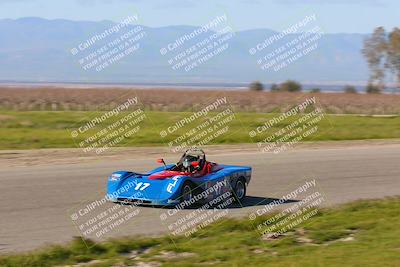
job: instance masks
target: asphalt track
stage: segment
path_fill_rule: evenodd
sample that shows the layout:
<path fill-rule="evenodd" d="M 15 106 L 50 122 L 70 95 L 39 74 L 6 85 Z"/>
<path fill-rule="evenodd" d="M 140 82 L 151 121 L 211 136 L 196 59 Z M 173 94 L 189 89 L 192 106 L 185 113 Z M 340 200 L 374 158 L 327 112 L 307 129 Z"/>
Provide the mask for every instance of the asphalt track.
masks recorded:
<path fill-rule="evenodd" d="M 82 206 L 83 201 L 100 199 L 104 195 L 106 177 L 114 170 L 128 170 L 145 171 L 156 166 L 154 158 L 161 154 L 153 151 L 153 153 L 111 158 L 96 157 L 90 160 L 84 160 L 74 156 L 72 161 L 47 162 L 43 159 L 43 163 L 23 166 L 12 165 L 10 160 L 5 160 L 6 156 L 0 157 L 0 199 L 0 253 L 16 252 L 34 249 L 47 244 L 67 242 L 80 234 L 70 218 L 71 211 Z M 234 207 L 228 210 L 228 216 L 248 216 L 272 199 L 281 197 L 308 181 L 315 179 L 319 190 L 323 195 L 325 200 L 323 204 L 328 206 L 360 199 L 400 195 L 400 143 L 376 145 L 344 145 L 336 147 L 324 146 L 291 150 L 277 155 L 270 153 L 262 154 L 253 147 L 246 149 L 222 149 L 209 155 L 209 160 L 228 164 L 249 165 L 253 167 L 253 177 L 247 193 L 249 197 L 242 208 Z M 152 235 L 168 232 L 166 225 L 160 220 L 160 216 L 166 209 L 145 207 L 140 209 L 140 213 L 124 225 L 114 230 L 110 235 L 119 236 L 135 234 Z M 179 155 L 165 157 L 167 162 L 176 161 Z M 31 161 L 41 162 L 40 156 L 35 156 Z M 180 214 L 188 214 L 191 210 L 185 210 Z M 113 207 L 108 202 L 104 207 Z M 7 151 L 8 156 L 14 154 Z"/>

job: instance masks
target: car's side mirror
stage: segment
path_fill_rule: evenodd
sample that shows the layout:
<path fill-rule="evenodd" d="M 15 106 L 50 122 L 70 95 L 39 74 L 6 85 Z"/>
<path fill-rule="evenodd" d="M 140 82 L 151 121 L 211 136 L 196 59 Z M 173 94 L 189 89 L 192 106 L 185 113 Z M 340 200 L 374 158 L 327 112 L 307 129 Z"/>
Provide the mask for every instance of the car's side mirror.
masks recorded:
<path fill-rule="evenodd" d="M 157 159 L 157 162 L 164 165 L 164 167 L 166 167 L 166 163 L 165 163 L 164 159 Z"/>

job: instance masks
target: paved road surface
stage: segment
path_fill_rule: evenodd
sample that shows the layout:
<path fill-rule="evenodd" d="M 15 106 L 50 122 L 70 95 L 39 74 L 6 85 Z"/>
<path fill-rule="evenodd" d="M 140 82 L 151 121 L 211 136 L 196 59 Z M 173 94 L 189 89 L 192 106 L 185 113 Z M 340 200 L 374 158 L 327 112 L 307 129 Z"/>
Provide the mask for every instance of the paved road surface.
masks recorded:
<path fill-rule="evenodd" d="M 145 171 L 156 166 L 153 154 L 151 158 L 143 156 L 127 159 L 97 159 L 85 162 L 43 164 L 21 167 L 0 167 L 0 253 L 33 249 L 49 243 L 63 243 L 80 234 L 70 218 L 71 209 L 77 209 L 84 201 L 100 199 L 105 191 L 105 178 L 114 170 L 123 169 Z M 247 164 L 253 166 L 253 178 L 248 190 L 249 198 L 244 208 L 229 208 L 228 216 L 246 216 L 265 205 L 259 201 L 271 198 L 280 198 L 309 180 L 316 179 L 318 189 L 324 196 L 326 206 L 366 198 L 378 198 L 386 196 L 400 195 L 400 144 L 389 144 L 376 146 L 343 146 L 332 148 L 323 146 L 317 149 L 303 148 L 279 154 L 261 154 L 251 149 L 211 154 L 209 160 L 231 164 Z M 161 222 L 160 215 L 168 209 L 140 208 L 140 213 L 128 222 L 111 233 L 115 236 L 134 234 L 157 234 L 168 231 L 165 223 Z M 166 162 L 176 161 L 178 157 L 167 157 Z M 107 203 L 102 208 L 108 208 L 113 206 Z M 184 210 L 180 215 L 192 212 Z"/>

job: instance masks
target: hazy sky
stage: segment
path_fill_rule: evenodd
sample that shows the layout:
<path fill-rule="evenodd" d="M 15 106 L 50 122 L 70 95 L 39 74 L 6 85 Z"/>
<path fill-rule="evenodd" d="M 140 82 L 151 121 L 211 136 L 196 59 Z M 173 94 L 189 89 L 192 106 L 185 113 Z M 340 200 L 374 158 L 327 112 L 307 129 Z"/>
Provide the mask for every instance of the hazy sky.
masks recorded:
<path fill-rule="evenodd" d="M 400 24 L 400 0 L 0 0 L 0 18 L 41 17 L 51 19 L 60 18 L 76 20 L 87 20 L 96 21 L 105 19 L 118 21 L 127 16 L 134 14 L 139 15 L 140 23 L 149 26 L 156 27 L 172 25 L 201 25 L 218 15 L 227 14 L 229 20 L 236 30 L 241 30 L 259 28 L 267 28 L 275 30 L 281 30 L 301 19 L 307 15 L 316 14 L 320 25 L 325 32 L 334 33 L 342 32 L 353 33 L 367 33 L 377 26 L 384 26 L 389 29 Z"/>

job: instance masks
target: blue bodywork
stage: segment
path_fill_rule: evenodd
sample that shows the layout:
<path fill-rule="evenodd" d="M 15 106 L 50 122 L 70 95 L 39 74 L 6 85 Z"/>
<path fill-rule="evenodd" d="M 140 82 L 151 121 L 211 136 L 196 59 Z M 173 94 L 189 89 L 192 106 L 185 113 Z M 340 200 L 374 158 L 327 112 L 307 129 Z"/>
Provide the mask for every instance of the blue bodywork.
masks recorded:
<path fill-rule="evenodd" d="M 142 174 L 126 171 L 119 171 L 115 172 L 108 178 L 107 187 L 107 199 L 114 202 L 126 202 L 137 203 L 141 205 L 168 206 L 173 206 L 181 203 L 182 186 L 186 181 L 190 181 L 196 189 L 197 193 L 203 191 L 218 183 L 218 185 L 224 185 L 216 191 L 209 197 L 215 197 L 224 193 L 232 190 L 238 179 L 242 179 L 247 185 L 250 181 L 251 177 L 251 167 L 224 165 L 219 165 L 221 169 L 211 173 L 202 176 L 184 175 L 179 175 L 164 179 L 149 179 L 150 175 L 158 173 L 171 168 L 175 165 L 173 164 L 164 167 L 160 167 L 153 170 L 146 174 Z"/>

